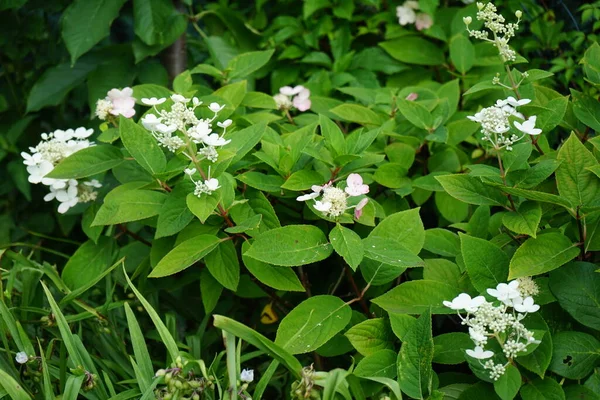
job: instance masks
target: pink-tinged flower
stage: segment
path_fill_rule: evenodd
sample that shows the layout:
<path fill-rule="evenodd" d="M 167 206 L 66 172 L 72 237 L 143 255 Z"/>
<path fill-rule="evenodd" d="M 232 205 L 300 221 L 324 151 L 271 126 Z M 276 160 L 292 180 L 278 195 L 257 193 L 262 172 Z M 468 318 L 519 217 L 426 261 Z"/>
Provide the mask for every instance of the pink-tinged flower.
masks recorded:
<path fill-rule="evenodd" d="M 302 89 L 293 99 L 292 102 L 294 107 L 300 111 L 303 112 L 309 110 L 311 106 L 311 102 L 309 98 L 310 97 L 310 93 L 309 89 L 303 88 Z"/>
<path fill-rule="evenodd" d="M 115 89 L 111 89 L 108 93 L 108 99 L 112 102 L 113 108 L 109 111 L 113 115 L 122 115 L 127 118 L 131 118 L 135 113 L 135 100 L 132 96 L 134 91 L 128 87 L 127 87 L 122 90 Z"/>
<path fill-rule="evenodd" d="M 354 173 L 349 175 L 346 181 L 347 185 L 345 192 L 350 196 L 359 196 L 365 194 L 369 192 L 369 186 L 364 184 L 362 177 L 358 174 Z"/>
<path fill-rule="evenodd" d="M 411 93 L 407 95 L 405 99 L 409 101 L 414 101 L 418 98 L 418 94 L 413 92 L 411 92 Z"/>
<path fill-rule="evenodd" d="M 364 198 L 359 202 L 354 211 L 354 215 L 355 219 L 360 219 L 360 218 L 362 215 L 362 211 L 364 207 L 365 207 L 369 200 L 368 198 Z"/>
<path fill-rule="evenodd" d="M 426 29 L 430 28 L 432 26 L 433 22 L 432 18 L 427 14 L 423 13 L 420 13 L 416 15 L 415 24 L 416 29 L 420 31 Z"/>

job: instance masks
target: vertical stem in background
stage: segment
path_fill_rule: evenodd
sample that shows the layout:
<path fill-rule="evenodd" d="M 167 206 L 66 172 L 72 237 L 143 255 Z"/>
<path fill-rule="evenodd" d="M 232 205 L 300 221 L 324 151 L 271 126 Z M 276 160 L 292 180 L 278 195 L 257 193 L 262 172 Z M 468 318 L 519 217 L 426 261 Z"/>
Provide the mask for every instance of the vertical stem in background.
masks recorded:
<path fill-rule="evenodd" d="M 223 331 L 226 347 L 227 369 L 229 380 L 229 385 L 230 399 L 237 400 L 237 373 L 236 350 L 236 339 L 234 335 L 230 333 Z"/>
<path fill-rule="evenodd" d="M 496 149 L 496 151 L 498 162 L 499 167 L 502 180 L 505 186 L 507 186 L 507 183 L 503 166 L 503 164 L 500 153 L 498 149 Z M 513 200 L 511 194 L 507 194 L 508 198 L 510 202 L 512 210 L 516 210 L 516 208 Z"/>
<path fill-rule="evenodd" d="M 171 83 L 177 75 L 187 69 L 187 57 L 186 34 L 185 31 L 175 42 L 162 52 L 161 57 L 162 64 L 167 70 L 169 77 Z M 180 0 L 173 0 L 174 7 L 181 13 L 185 15 L 186 11 L 184 5 Z"/>

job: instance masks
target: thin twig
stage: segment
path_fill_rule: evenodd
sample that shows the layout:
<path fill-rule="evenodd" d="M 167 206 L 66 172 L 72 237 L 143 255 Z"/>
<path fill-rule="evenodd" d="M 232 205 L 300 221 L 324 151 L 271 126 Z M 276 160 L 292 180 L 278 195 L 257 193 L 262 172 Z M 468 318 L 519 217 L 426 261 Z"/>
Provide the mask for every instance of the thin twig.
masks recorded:
<path fill-rule="evenodd" d="M 142 243 L 149 247 L 152 247 L 152 244 L 148 241 L 137 234 L 133 232 L 130 231 L 126 226 L 122 224 L 118 224 L 118 226 L 121 230 L 123 234 L 125 234 Z"/>
<path fill-rule="evenodd" d="M 358 301 L 365 314 L 369 318 L 373 318 L 373 314 L 371 313 L 367 304 L 364 298 L 365 291 L 370 287 L 369 283 L 361 293 L 353 277 L 349 267 L 346 264 L 344 267 L 346 275 L 357 297 L 346 304 L 350 304 L 353 302 Z"/>

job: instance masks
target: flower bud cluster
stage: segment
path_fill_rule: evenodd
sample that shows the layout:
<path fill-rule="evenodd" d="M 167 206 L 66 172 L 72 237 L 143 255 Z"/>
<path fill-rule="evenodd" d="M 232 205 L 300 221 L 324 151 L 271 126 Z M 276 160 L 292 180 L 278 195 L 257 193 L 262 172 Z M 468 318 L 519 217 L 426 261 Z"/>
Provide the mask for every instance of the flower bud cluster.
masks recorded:
<path fill-rule="evenodd" d="M 164 386 L 159 387 L 154 391 L 156 399 L 169 400 L 184 399 L 196 400 L 214 398 L 215 379 L 212 375 L 207 378 L 201 377 L 197 377 L 193 371 L 186 373 L 184 371 L 189 362 L 178 357 L 175 362 L 171 364 L 171 368 L 158 370 L 155 375 L 157 377 L 164 377 L 163 381 L 161 382 Z"/>
<path fill-rule="evenodd" d="M 415 24 L 416 29 L 420 31 L 431 27 L 433 23 L 431 16 L 425 13 L 417 13 L 420 9 L 418 1 L 408 0 L 403 3 L 403 5 L 396 7 L 396 14 L 399 20 L 399 24 L 403 26 L 411 24 Z"/>
<path fill-rule="evenodd" d="M 517 107 L 528 104 L 532 101 L 528 99 L 522 99 L 518 100 L 513 97 L 509 97 L 504 100 L 498 100 L 495 105 L 483 109 L 472 116 L 466 116 L 470 120 L 481 124 L 481 131 L 483 134 L 483 140 L 491 142 L 494 149 L 498 150 L 504 148 L 509 151 L 512 150 L 512 145 L 522 139 L 526 134 L 533 135 L 539 135 L 543 130 L 535 128 L 536 116 L 532 116 L 526 119 L 524 115 L 517 111 Z M 519 136 L 514 134 L 506 135 L 511 129 L 509 117 L 514 117 L 522 121 L 514 121 L 514 127 L 523 134 Z"/>
<path fill-rule="evenodd" d="M 97 194 L 96 189 L 102 186 L 96 179 L 80 182 L 74 179 L 58 179 L 46 177 L 62 160 L 79 151 L 95 144 L 87 139 L 92 135 L 93 129 L 80 128 L 75 129 L 59 130 L 41 135 L 42 140 L 34 147 L 29 147 L 30 153 L 22 152 L 23 162 L 27 166 L 28 178 L 29 182 L 35 184 L 41 183 L 49 187 L 50 192 L 44 197 L 44 201 L 51 201 L 55 199 L 60 202 L 58 213 L 64 213 L 79 203 L 83 203 L 96 200 Z"/>
<path fill-rule="evenodd" d="M 484 349 L 489 339 L 496 339 L 501 347 L 505 358 L 510 361 L 527 349 L 529 345 L 541 343 L 534 336 L 521 322 L 527 314 L 538 311 L 540 306 L 535 304 L 530 294 L 537 293 L 537 287 L 533 280 L 520 280 L 514 280 L 507 284 L 502 282 L 494 289 L 487 289 L 488 294 L 496 299 L 493 303 L 486 300 L 484 296 L 478 296 L 472 299 L 467 293 L 462 293 L 451 301 L 443 301 L 445 306 L 457 311 L 463 325 L 468 326 L 469 335 L 476 348 L 466 350 L 467 355 L 480 361 L 494 358 L 494 351 Z M 496 380 L 503 375 L 508 364 L 496 363 L 491 359 L 481 364 L 489 373 L 491 379 Z M 468 314 L 464 318 L 459 312 L 464 311 Z M 520 288 L 520 282 L 524 282 L 526 287 Z"/>
<path fill-rule="evenodd" d="M 514 50 L 510 49 L 508 43 L 511 38 L 515 36 L 515 32 L 518 28 L 522 12 L 518 10 L 515 14 L 517 18 L 517 23 L 506 23 L 505 19 L 502 15 L 497 13 L 497 9 L 494 4 L 490 3 L 485 4 L 477 2 L 478 11 L 476 17 L 478 21 L 483 21 L 485 27 L 489 30 L 472 30 L 468 28 L 472 21 L 472 17 L 465 17 L 463 20 L 471 37 L 489 42 L 496 46 L 502 59 L 504 62 L 516 60 L 516 54 Z M 493 34 L 493 39 L 489 39 L 489 32 Z"/>
<path fill-rule="evenodd" d="M 299 400 L 312 399 L 320 399 L 320 393 L 312 388 L 315 386 L 315 372 L 312 364 L 309 366 L 303 368 L 301 372 L 301 377 L 299 381 L 294 381 L 291 385 L 291 398 Z"/>
<path fill-rule="evenodd" d="M 108 92 L 106 98 L 97 100 L 95 113 L 98 118 L 102 120 L 108 119 L 110 115 L 116 116 L 121 115 L 127 118 L 131 118 L 135 113 L 135 99 L 133 96 L 133 90 L 128 87 L 121 90 L 112 89 Z"/>
<path fill-rule="evenodd" d="M 299 85 L 294 87 L 286 86 L 279 88 L 280 93 L 273 96 L 278 109 L 286 111 L 295 108 L 302 112 L 309 110 L 312 104 L 310 98 L 310 90 L 301 85 Z"/>
<path fill-rule="evenodd" d="M 195 111 L 203 103 L 197 97 L 187 98 L 179 94 L 174 94 L 170 97 L 173 102 L 169 109 L 160 109 L 156 107 L 166 102 L 167 98 L 143 98 L 142 103 L 153 107 L 154 113 L 147 113 L 141 120 L 142 124 L 154 137 L 160 145 L 172 152 L 180 152 L 185 156 L 197 167 L 184 170 L 195 185 L 194 194 L 199 197 L 203 194 L 209 195 L 215 190 L 219 188 L 219 181 L 215 178 L 203 176 L 203 180 L 194 180 L 192 176 L 199 170 L 199 163 L 203 160 L 207 160 L 211 163 L 215 163 L 219 156 L 217 149 L 231 142 L 224 137 L 227 129 L 233 122 L 229 119 L 215 124 L 223 130 L 220 134 L 213 131 L 213 123 L 218 117 L 219 113 L 225 106 L 214 102 L 208 105 L 208 109 L 215 114 L 210 118 L 203 119 L 196 116 Z"/>
<path fill-rule="evenodd" d="M 358 219 L 362 214 L 362 210 L 368 202 L 368 198 L 364 198 L 355 206 L 348 207 L 348 198 L 363 195 L 369 193 L 369 186 L 364 184 L 362 177 L 358 174 L 353 173 L 349 175 L 346 181 L 346 188 L 343 190 L 339 188 L 332 186 L 332 181 L 322 186 L 314 185 L 311 187 L 313 192 L 308 194 L 297 197 L 296 201 L 302 201 L 315 200 L 314 207 L 316 210 L 320 211 L 326 216 L 334 218 L 342 215 L 346 210 L 354 208 L 354 216 Z M 316 200 L 320 196 L 321 200 Z"/>

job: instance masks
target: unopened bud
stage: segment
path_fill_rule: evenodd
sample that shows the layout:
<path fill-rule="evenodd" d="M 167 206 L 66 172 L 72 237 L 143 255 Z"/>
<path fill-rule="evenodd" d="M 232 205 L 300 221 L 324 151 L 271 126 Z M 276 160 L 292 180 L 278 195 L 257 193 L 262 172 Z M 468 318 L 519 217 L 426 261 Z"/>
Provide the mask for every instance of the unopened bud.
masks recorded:
<path fill-rule="evenodd" d="M 466 16 L 468 17 L 463 17 L 463 21 L 467 26 L 471 24 L 472 22 L 472 17 L 470 16 Z"/>
<path fill-rule="evenodd" d="M 477 2 L 477 7 L 480 11 L 481 10 L 484 8 L 484 4 L 480 2 Z"/>
<path fill-rule="evenodd" d="M 515 13 L 516 16 L 519 20 L 522 16 L 522 12 L 521 10 L 517 10 Z"/>

